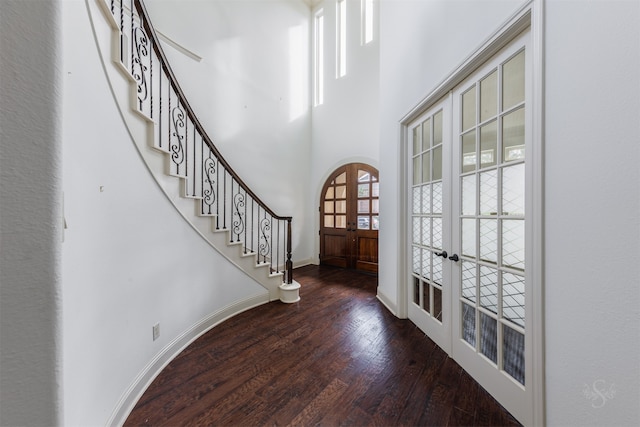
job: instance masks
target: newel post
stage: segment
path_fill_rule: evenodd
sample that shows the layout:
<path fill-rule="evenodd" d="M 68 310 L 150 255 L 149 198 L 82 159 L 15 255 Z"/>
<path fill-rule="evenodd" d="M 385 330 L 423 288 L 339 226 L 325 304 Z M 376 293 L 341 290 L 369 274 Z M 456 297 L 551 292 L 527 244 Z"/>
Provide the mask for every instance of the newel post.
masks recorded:
<path fill-rule="evenodd" d="M 293 280 L 292 272 L 293 268 L 292 257 L 292 218 L 287 218 L 287 252 L 286 271 L 287 279 L 286 283 L 291 284 Z"/>

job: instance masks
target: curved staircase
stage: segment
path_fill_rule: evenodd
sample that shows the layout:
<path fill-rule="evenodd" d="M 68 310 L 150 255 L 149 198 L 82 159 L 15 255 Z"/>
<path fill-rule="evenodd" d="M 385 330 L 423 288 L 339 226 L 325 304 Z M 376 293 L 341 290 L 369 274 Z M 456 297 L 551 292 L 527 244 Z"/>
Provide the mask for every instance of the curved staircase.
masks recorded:
<path fill-rule="evenodd" d="M 111 58 L 112 66 L 105 60 L 105 69 L 124 121 L 148 168 L 167 196 L 182 215 L 207 241 L 230 261 L 268 290 L 270 302 L 277 299 L 289 303 L 299 301 L 299 284 L 292 279 L 291 217 L 277 215 L 244 183 L 218 151 L 191 108 L 168 62 L 142 0 L 95 0 L 108 24 L 95 29 L 109 31 L 111 35 L 100 39 L 111 40 L 110 46 L 99 45 L 103 58 Z"/>

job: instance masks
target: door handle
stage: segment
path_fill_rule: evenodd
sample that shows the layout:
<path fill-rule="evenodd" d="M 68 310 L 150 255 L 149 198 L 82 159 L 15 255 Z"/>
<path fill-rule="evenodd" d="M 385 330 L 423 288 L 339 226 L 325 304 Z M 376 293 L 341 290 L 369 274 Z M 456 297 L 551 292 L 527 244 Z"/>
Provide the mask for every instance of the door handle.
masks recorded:
<path fill-rule="evenodd" d="M 459 258 L 457 254 L 453 254 L 452 256 L 448 257 L 450 261 L 451 260 L 455 262 L 459 261 Z"/>
<path fill-rule="evenodd" d="M 448 255 L 446 251 L 441 251 L 443 252 L 436 252 L 435 254 L 436 256 L 440 256 L 446 259 Z"/>

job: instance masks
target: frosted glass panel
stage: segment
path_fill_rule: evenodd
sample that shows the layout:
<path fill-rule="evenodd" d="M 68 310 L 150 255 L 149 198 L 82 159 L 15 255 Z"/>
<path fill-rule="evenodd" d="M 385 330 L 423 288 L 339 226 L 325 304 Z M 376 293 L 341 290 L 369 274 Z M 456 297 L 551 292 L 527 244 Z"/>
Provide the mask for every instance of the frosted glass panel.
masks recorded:
<path fill-rule="evenodd" d="M 461 290 L 462 296 L 470 301 L 475 303 L 476 299 L 476 264 L 472 262 L 466 261 L 462 261 L 462 283 Z"/>
<path fill-rule="evenodd" d="M 480 167 L 483 168 L 495 165 L 497 162 L 497 122 L 493 121 L 481 127 L 480 134 Z"/>
<path fill-rule="evenodd" d="M 497 321 L 494 319 L 481 312 L 480 315 L 480 352 L 496 364 L 497 362 Z"/>
<path fill-rule="evenodd" d="M 508 273 L 503 273 L 502 278 L 502 299 L 503 317 L 525 328 L 525 281 L 524 277 Z"/>
<path fill-rule="evenodd" d="M 476 175 L 474 174 L 462 178 L 462 215 L 476 215 Z"/>
<path fill-rule="evenodd" d="M 484 219 L 480 221 L 480 259 L 490 262 L 497 263 L 497 248 L 498 244 L 497 239 L 498 234 L 497 231 L 497 220 L 491 219 Z"/>
<path fill-rule="evenodd" d="M 476 134 L 475 130 L 462 136 L 462 172 L 464 173 L 476 170 Z"/>
<path fill-rule="evenodd" d="M 525 224 L 523 220 L 504 220 L 502 224 L 502 261 L 503 265 L 519 269 L 524 270 L 525 266 L 525 245 Z"/>
<path fill-rule="evenodd" d="M 412 152 L 414 155 L 419 153 L 420 151 L 421 153 L 421 137 L 422 133 L 421 130 L 421 126 L 416 126 L 413 130 L 412 134 L 413 140 L 413 152 Z"/>
<path fill-rule="evenodd" d="M 431 279 L 431 253 L 429 250 L 423 249 L 422 252 L 422 276 L 427 279 Z"/>
<path fill-rule="evenodd" d="M 379 213 L 379 200 L 377 199 L 372 199 L 371 202 L 372 206 L 371 209 L 372 213 Z"/>
<path fill-rule="evenodd" d="M 346 198 L 346 186 L 337 186 L 336 189 L 336 198 L 342 198 L 342 199 Z"/>
<path fill-rule="evenodd" d="M 475 308 L 463 303 L 462 304 L 462 336 L 465 341 L 475 348 L 476 342 L 476 330 L 475 326 L 476 322 L 476 313 Z"/>
<path fill-rule="evenodd" d="M 358 228 L 358 229 L 362 229 L 366 230 L 370 229 L 370 217 L 368 216 L 358 216 L 357 220 Z"/>
<path fill-rule="evenodd" d="M 433 120 L 433 125 L 434 129 L 433 136 L 433 144 L 434 146 L 443 142 L 443 115 L 442 111 L 440 111 L 434 115 Z"/>
<path fill-rule="evenodd" d="M 480 215 L 497 215 L 497 170 L 494 170 L 486 172 L 480 174 Z"/>
<path fill-rule="evenodd" d="M 433 196 L 432 194 L 433 206 L 433 213 L 438 214 L 442 212 L 442 205 L 443 201 L 442 190 L 442 182 L 432 184 L 432 188 Z"/>
<path fill-rule="evenodd" d="M 423 135 L 422 144 L 422 150 L 428 150 L 431 146 L 431 119 L 429 118 L 422 123 L 422 137 Z"/>
<path fill-rule="evenodd" d="M 420 213 L 421 211 L 421 199 L 420 194 L 421 196 L 421 188 L 419 187 L 414 187 L 412 191 L 413 193 L 413 213 Z"/>
<path fill-rule="evenodd" d="M 365 183 L 363 182 L 368 182 L 372 179 L 370 179 L 370 174 L 368 171 L 362 170 L 358 170 L 358 182 Z"/>
<path fill-rule="evenodd" d="M 524 50 L 504 64 L 503 69 L 503 111 L 519 103 L 524 101 L 525 79 L 524 67 L 525 65 L 525 54 Z"/>
<path fill-rule="evenodd" d="M 462 127 L 461 132 L 475 126 L 476 122 L 476 94 L 475 85 L 462 95 Z"/>
<path fill-rule="evenodd" d="M 462 253 L 467 256 L 475 258 L 476 254 L 476 219 L 462 219 Z"/>
<path fill-rule="evenodd" d="M 503 369 L 516 380 L 525 386 L 525 378 L 524 335 L 504 325 L 503 326 Z"/>
<path fill-rule="evenodd" d="M 432 218 L 432 247 L 438 249 L 442 248 L 442 218 Z"/>
<path fill-rule="evenodd" d="M 485 308 L 497 314 L 498 301 L 497 297 L 498 283 L 497 285 L 498 277 L 497 270 L 486 266 L 480 266 L 480 305 Z"/>
<path fill-rule="evenodd" d="M 379 197 L 379 183 L 375 182 L 373 182 L 371 187 L 372 189 L 372 197 Z"/>
<path fill-rule="evenodd" d="M 366 200 L 358 200 L 358 213 L 369 213 L 369 201 L 368 199 Z"/>
<path fill-rule="evenodd" d="M 346 172 L 344 172 L 338 176 L 335 180 L 336 184 L 342 184 L 346 183 Z"/>
<path fill-rule="evenodd" d="M 497 101 L 498 97 L 497 90 L 497 71 L 494 71 L 480 82 L 480 121 L 482 122 L 491 118 L 497 115 Z"/>
<path fill-rule="evenodd" d="M 442 145 L 440 145 L 432 150 L 433 154 L 433 162 L 432 166 L 433 170 L 433 174 L 432 178 L 434 182 L 442 179 Z"/>
<path fill-rule="evenodd" d="M 503 168 L 502 193 L 502 215 L 515 215 L 524 216 L 525 202 L 525 165 L 521 163 L 521 164 Z"/>
<path fill-rule="evenodd" d="M 327 213 L 333 213 L 334 211 L 334 205 L 333 201 L 325 201 L 324 204 L 324 212 Z"/>
<path fill-rule="evenodd" d="M 335 202 L 336 208 L 336 213 L 346 213 L 346 201 L 344 200 L 339 201 L 341 200 Z"/>
<path fill-rule="evenodd" d="M 413 158 L 413 184 L 416 185 L 421 183 L 421 158 L 418 154 L 418 156 Z"/>
<path fill-rule="evenodd" d="M 336 223 L 335 227 L 338 228 L 346 228 L 346 216 L 342 215 L 336 215 L 335 221 Z"/>
<path fill-rule="evenodd" d="M 425 246 L 430 246 L 431 244 L 431 219 L 429 218 L 422 218 L 421 221 L 422 226 L 421 239 L 421 244 Z"/>
<path fill-rule="evenodd" d="M 421 212 L 424 213 L 430 213 L 431 211 L 431 185 L 422 185 L 422 203 Z"/>
<path fill-rule="evenodd" d="M 412 259 L 413 261 L 412 263 L 413 269 L 412 269 L 414 274 L 419 275 L 421 274 L 421 250 L 418 248 L 414 246 L 413 249 L 413 255 Z"/>
<path fill-rule="evenodd" d="M 372 229 L 375 230 L 379 230 L 379 218 L 376 214 L 376 216 L 372 216 Z"/>
<path fill-rule="evenodd" d="M 421 218 L 417 217 L 413 217 L 412 222 L 412 240 L 414 244 L 420 244 L 421 242 Z"/>
<path fill-rule="evenodd" d="M 333 215 L 325 215 L 324 218 L 324 226 L 327 227 L 333 228 L 334 226 L 334 219 Z"/>
<path fill-rule="evenodd" d="M 525 121 L 524 108 L 521 108 L 511 113 L 508 114 L 503 117 L 503 161 L 506 162 L 517 160 L 524 159 L 525 155 L 525 146 L 524 131 Z"/>
<path fill-rule="evenodd" d="M 431 153 L 430 151 L 422 154 L 422 182 L 429 182 L 431 181 L 430 162 Z"/>

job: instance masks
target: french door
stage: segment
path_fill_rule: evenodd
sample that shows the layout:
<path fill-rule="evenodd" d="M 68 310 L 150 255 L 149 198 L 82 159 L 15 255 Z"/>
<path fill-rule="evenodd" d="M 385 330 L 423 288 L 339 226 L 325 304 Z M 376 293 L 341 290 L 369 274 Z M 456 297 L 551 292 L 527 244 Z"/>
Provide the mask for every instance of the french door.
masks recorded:
<path fill-rule="evenodd" d="M 527 385 L 532 373 L 529 357 L 531 353 L 527 312 L 531 309 L 528 294 L 532 291 L 527 266 L 530 261 L 526 243 L 532 232 L 528 224 L 530 212 L 531 176 L 527 155 L 531 143 L 528 99 L 531 91 L 528 75 L 529 51 L 527 47 L 528 32 L 513 41 L 449 92 L 445 99 L 433 105 L 410 124 L 407 138 L 410 169 L 409 176 L 410 188 L 409 201 L 410 277 L 408 285 L 408 317 L 446 351 L 509 411 L 522 422 L 531 419 L 531 396 Z"/>
<path fill-rule="evenodd" d="M 409 144 L 412 148 L 410 162 L 412 166 L 411 181 L 411 269 L 408 310 L 409 318 L 415 323 L 435 342 L 449 354 L 451 346 L 450 332 L 451 324 L 451 273 L 449 257 L 453 257 L 453 253 L 446 252 L 451 246 L 451 199 L 450 195 L 451 181 L 450 161 L 451 151 L 450 132 L 444 132 L 444 124 L 450 122 L 449 113 L 451 109 L 447 100 L 433 107 L 419 118 L 411 127 Z"/>
<path fill-rule="evenodd" d="M 331 265 L 377 273 L 378 269 L 379 190 L 378 171 L 374 167 L 361 163 L 353 163 L 341 167 L 332 173 L 325 183 L 321 194 L 320 209 L 320 260 L 321 264 Z"/>

